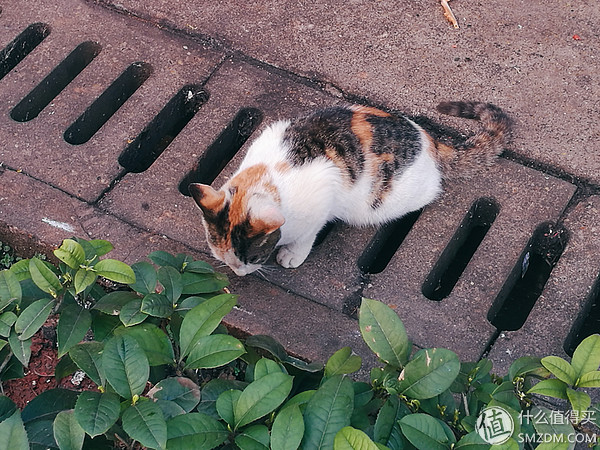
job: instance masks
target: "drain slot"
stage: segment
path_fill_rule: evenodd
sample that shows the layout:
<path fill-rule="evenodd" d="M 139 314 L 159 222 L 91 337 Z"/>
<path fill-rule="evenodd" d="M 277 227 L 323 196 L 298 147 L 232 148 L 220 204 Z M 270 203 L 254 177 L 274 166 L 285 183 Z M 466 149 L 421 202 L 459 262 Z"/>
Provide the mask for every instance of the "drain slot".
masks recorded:
<path fill-rule="evenodd" d="M 15 121 L 24 122 L 32 120 L 62 92 L 93 60 L 101 52 L 101 45 L 95 42 L 88 41 L 83 43 L 78 46 L 39 84 L 18 104 L 11 110 L 11 116 Z"/>
<path fill-rule="evenodd" d="M 221 133 L 217 138 L 207 149 L 199 159 L 196 165 L 182 180 L 179 185 L 179 191 L 184 195 L 189 196 L 188 187 L 190 183 L 194 183 L 211 184 L 225 167 L 229 163 L 260 124 L 263 117 L 261 111 L 255 108 L 244 108 L 239 111 L 234 118 Z"/>
<path fill-rule="evenodd" d="M 571 356 L 578 345 L 587 337 L 600 331 L 600 274 L 596 280 L 585 302 L 583 307 L 573 325 L 564 343 L 563 347 L 566 353 Z"/>
<path fill-rule="evenodd" d="M 186 85 L 174 95 L 171 99 L 138 136 L 125 149 L 121 154 L 118 161 L 123 168 L 129 172 L 140 173 L 148 169 L 195 115 L 203 104 L 208 100 L 209 94 L 199 85 Z"/>
<path fill-rule="evenodd" d="M 9 72 L 13 69 L 30 53 L 49 35 L 51 30 L 49 25 L 42 23 L 36 23 L 29 26 L 23 31 L 0 52 L 0 79 L 4 78 Z"/>
<path fill-rule="evenodd" d="M 435 265 L 423 283 L 422 290 L 423 295 L 429 299 L 439 301 L 445 298 L 450 294 L 498 215 L 500 207 L 494 200 L 489 198 L 481 198 L 474 202 L 457 230 Z"/>
<path fill-rule="evenodd" d="M 382 272 L 387 266 L 421 214 L 422 210 L 418 210 L 407 214 L 403 217 L 381 227 L 376 233 L 364 250 L 357 262 L 358 267 L 363 273 L 372 274 L 376 274 Z"/>
<path fill-rule="evenodd" d="M 514 331 L 521 328 L 542 292 L 554 266 L 558 261 L 568 241 L 568 233 L 565 228 L 549 223 L 544 223 L 537 227 L 530 240 L 493 304 L 488 313 L 488 319 L 497 329 L 505 331 Z"/>
<path fill-rule="evenodd" d="M 90 140 L 95 133 L 103 126 L 152 74 L 153 70 L 150 64 L 143 62 L 136 62 L 128 67 L 84 112 L 64 133 L 64 138 L 66 142 L 75 145 L 83 144 Z"/>

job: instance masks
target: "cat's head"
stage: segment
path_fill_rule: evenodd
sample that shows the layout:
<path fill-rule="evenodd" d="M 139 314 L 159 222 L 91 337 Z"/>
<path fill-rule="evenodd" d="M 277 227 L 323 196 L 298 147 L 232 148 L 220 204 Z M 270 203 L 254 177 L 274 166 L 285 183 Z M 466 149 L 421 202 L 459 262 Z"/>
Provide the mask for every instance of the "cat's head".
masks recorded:
<path fill-rule="evenodd" d="M 238 276 L 243 276 L 259 269 L 268 259 L 274 250 L 281 236 L 280 228 L 284 222 L 284 218 L 272 199 L 258 192 L 252 193 L 234 186 L 225 186 L 220 190 L 216 190 L 207 185 L 194 183 L 189 186 L 190 194 L 202 211 L 208 244 L 215 258 L 223 262 L 233 270 Z"/>

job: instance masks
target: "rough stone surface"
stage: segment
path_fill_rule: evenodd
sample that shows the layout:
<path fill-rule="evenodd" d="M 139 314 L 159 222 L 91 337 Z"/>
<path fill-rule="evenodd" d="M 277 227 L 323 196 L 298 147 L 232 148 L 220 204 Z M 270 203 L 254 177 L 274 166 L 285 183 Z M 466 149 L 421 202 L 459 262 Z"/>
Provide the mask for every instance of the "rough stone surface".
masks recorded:
<path fill-rule="evenodd" d="M 32 23 L 44 22 L 51 26 L 51 33 L 25 59 L 0 82 L 0 103 L 4 112 L 0 115 L 0 127 L 11 142 L 0 147 L 0 160 L 6 166 L 45 181 L 88 202 L 96 200 L 122 170 L 116 160 L 127 144 L 143 130 L 146 124 L 180 88 L 189 83 L 202 83 L 222 59 L 223 54 L 177 36 L 168 35 L 150 25 L 145 25 L 117 14 L 110 15 L 104 10 L 83 2 L 64 1 L 52 2 L 32 0 L 25 9 L 15 1 L 14 5 L 4 4 L 1 16 L 0 43 L 7 44 Z M 152 75 L 99 131 L 90 141 L 81 145 L 68 144 L 63 138 L 63 133 L 110 84 L 130 65 L 140 61 L 148 63 L 154 68 Z M 103 48 L 98 56 L 35 118 L 27 122 L 17 122 L 11 119 L 10 111 L 76 47 L 86 41 L 97 42 Z"/>
<path fill-rule="evenodd" d="M 460 2 L 450 4 L 461 25 L 457 31 L 444 19 L 439 1 L 382 0 L 377 2 L 334 0 L 310 4 L 295 1 L 256 3 L 242 3 L 232 0 L 212 4 L 196 1 L 184 2 L 174 9 L 170 0 L 97 0 L 101 3 L 112 4 L 153 21 L 210 37 L 227 46 L 292 72 L 334 84 L 345 92 L 386 105 L 419 113 L 431 111 L 438 100 L 459 99 L 476 99 L 494 102 L 510 111 L 516 120 L 518 131 L 513 148 L 521 155 L 536 159 L 598 182 L 600 178 L 600 160 L 596 157 L 598 136 L 594 121 L 600 111 L 600 74 L 598 70 L 598 45 L 600 34 L 600 4 L 595 0 L 585 0 L 575 3 L 562 0 L 513 0 L 501 2 Z"/>
<path fill-rule="evenodd" d="M 377 230 L 337 225 L 297 270 L 272 269 L 265 277 L 232 278 L 232 290 L 240 295 L 239 306 L 227 319 L 229 325 L 244 333 L 273 335 L 296 355 L 323 361 L 342 345 L 350 345 L 370 364 L 374 363 L 357 333 L 357 322 L 342 312 L 352 312 L 362 295 L 385 301 L 399 312 L 417 346 L 441 346 L 453 349 L 464 359 L 477 359 L 497 335 L 486 314 L 537 225 L 545 221 L 563 221 L 572 238 L 523 329 L 502 334 L 488 353 L 500 369 L 506 368 L 508 353 L 561 353 L 564 338 L 578 314 L 600 269 L 596 229 L 598 200 L 580 195 L 600 192 L 596 120 L 599 104 L 597 63 L 600 8 L 595 0 L 585 0 L 576 5 L 561 0 L 452 3 L 462 28 L 455 30 L 445 21 L 439 2 L 334 0 L 312 5 L 304 3 L 175 2 L 163 0 L 30 0 L 25 9 L 18 0 L 6 0 L 0 14 L 0 48 L 5 46 L 30 24 L 41 21 L 52 26 L 51 34 L 0 82 L 0 239 L 14 243 L 23 253 L 49 249 L 71 236 L 110 239 L 115 245 L 114 257 L 133 262 L 154 250 L 185 251 L 211 262 L 193 201 L 178 192 L 178 184 L 242 107 L 256 107 L 264 116 L 263 124 L 323 105 L 353 100 L 428 117 L 469 133 L 477 128 L 473 122 L 438 116 L 433 107 L 441 99 L 473 99 L 498 103 L 516 120 L 515 137 L 508 156 L 475 180 L 448 184 L 445 195 L 426 208 L 384 271 L 378 274 L 362 274 L 356 263 Z M 117 158 L 181 87 L 189 84 L 203 85 L 211 96 L 152 166 L 142 173 L 123 173 Z M 501 211 L 449 297 L 439 302 L 427 300 L 420 287 L 476 199 L 494 197 Z M 63 141 L 63 132 L 128 66 L 137 61 L 150 62 L 155 72 L 88 142 L 77 147 Z M 81 42 L 95 40 L 103 47 L 99 55 L 36 119 L 19 124 L 10 118 L 11 109 Z M 244 146 L 214 183 L 218 185 L 233 172 L 245 150 Z M 580 196 L 571 201 L 577 185 Z"/>
<path fill-rule="evenodd" d="M 564 348 L 565 343 L 572 332 L 576 332 L 577 320 L 584 317 L 583 311 L 587 301 L 593 301 L 589 296 L 591 289 L 600 273 L 600 197 L 592 197 L 581 202 L 566 217 L 564 223 L 570 233 L 570 238 L 562 256 L 547 283 L 544 291 L 536 303 L 523 327 L 519 331 L 503 332 L 495 343 L 489 355 L 500 372 L 505 371 L 516 358 L 527 355 L 543 357 L 552 354 L 567 358 Z M 545 336 L 543 340 L 536 337 Z"/>
<path fill-rule="evenodd" d="M 451 184 L 440 200 L 427 207 L 386 269 L 371 278 L 371 286 L 363 291 L 366 297 L 382 300 L 394 307 L 406 325 L 408 333 L 417 344 L 424 347 L 450 347 L 467 360 L 478 360 L 496 330 L 487 320 L 488 311 L 536 227 L 544 221 L 556 221 L 574 191 L 572 185 L 509 162 L 502 162 L 491 169 L 483 176 L 466 184 Z M 461 224 L 470 207 L 478 198 L 493 198 L 501 210 L 449 297 L 440 301 L 430 300 L 423 296 L 421 289 L 426 277 Z"/>

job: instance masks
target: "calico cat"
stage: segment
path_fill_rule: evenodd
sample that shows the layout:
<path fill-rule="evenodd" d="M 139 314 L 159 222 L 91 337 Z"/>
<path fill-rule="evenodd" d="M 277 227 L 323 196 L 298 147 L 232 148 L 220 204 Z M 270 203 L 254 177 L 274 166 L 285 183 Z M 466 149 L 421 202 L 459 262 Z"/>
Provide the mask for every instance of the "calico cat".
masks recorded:
<path fill-rule="evenodd" d="M 443 178 L 468 178 L 492 163 L 502 151 L 510 132 L 510 120 L 501 109 L 491 104 L 475 102 L 443 102 L 436 109 L 447 115 L 480 120 L 483 130 L 457 147 L 442 143 L 406 117 L 393 115 L 378 109 L 362 106 L 335 106 L 295 119 L 276 122 L 267 128 L 251 145 L 237 172 L 218 190 L 204 184 L 191 184 L 188 189 L 203 214 L 203 222 L 212 254 L 240 276 L 257 271 L 278 246 L 277 261 L 282 267 L 295 268 L 302 264 L 308 256 L 317 234 L 327 222 L 338 219 L 357 226 L 377 225 L 391 221 L 430 203 L 441 193 Z"/>

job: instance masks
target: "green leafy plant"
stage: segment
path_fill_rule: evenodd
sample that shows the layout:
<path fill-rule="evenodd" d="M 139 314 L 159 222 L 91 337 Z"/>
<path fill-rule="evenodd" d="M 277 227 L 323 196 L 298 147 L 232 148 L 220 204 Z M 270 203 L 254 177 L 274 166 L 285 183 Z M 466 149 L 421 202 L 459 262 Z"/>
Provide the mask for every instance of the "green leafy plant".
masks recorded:
<path fill-rule="evenodd" d="M 54 310 L 59 316 L 57 331 L 59 361 L 57 377 L 81 370 L 98 386 L 98 390 L 79 392 L 62 389 L 48 390 L 31 401 L 21 413 L 9 398 L 0 395 L 0 434 L 7 449 L 46 448 L 74 449 L 118 446 L 126 448 L 191 449 L 234 448 L 245 449 L 463 449 L 518 449 L 536 445 L 535 435 L 556 436 L 564 441 L 558 444 L 541 443 L 540 449 L 570 448 L 567 437 L 575 431 L 593 433 L 574 417 L 561 424 L 552 423 L 553 411 L 534 404 L 534 394 L 566 399 L 579 415 L 599 409 L 581 389 L 599 387 L 600 335 L 588 336 L 575 351 L 571 363 L 557 357 L 516 359 L 505 377 L 493 376 L 491 361 L 461 362 L 454 352 L 439 347 L 414 350 L 399 316 L 384 303 L 363 298 L 358 325 L 364 340 L 383 365 L 371 370 L 369 382 L 355 380 L 350 376 L 361 368 L 362 360 L 347 346 L 334 353 L 324 365 L 307 363 L 287 354 L 282 346 L 269 336 L 251 336 L 243 341 L 229 335 L 220 322 L 235 306 L 238 298 L 227 291 L 228 279 L 206 263 L 183 254 L 173 255 L 160 250 L 129 266 L 113 259 L 99 259 L 113 248 L 107 241 L 65 240 L 54 254 L 60 261 L 58 268 L 37 258 L 20 261 L 0 273 L 0 337 L 0 355 L 3 379 L 20 375 L 17 369 L 28 363 L 30 339 Z M 487 408 L 503 408 L 514 424 L 502 445 L 491 446 L 481 434 L 480 421 Z M 237 377 L 204 377 L 210 371 L 234 373 Z"/>

